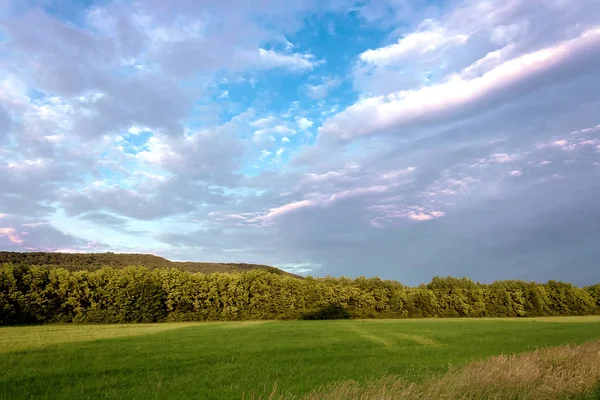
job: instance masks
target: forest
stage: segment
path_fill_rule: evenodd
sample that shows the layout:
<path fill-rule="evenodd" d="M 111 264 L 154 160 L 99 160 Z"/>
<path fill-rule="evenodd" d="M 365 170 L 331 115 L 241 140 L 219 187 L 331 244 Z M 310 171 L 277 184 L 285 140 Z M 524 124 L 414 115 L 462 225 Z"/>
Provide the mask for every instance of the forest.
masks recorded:
<path fill-rule="evenodd" d="M 552 281 L 543 284 L 516 280 L 481 284 L 466 278 L 434 277 L 429 283 L 414 287 L 408 287 L 396 281 L 360 277 L 355 279 L 327 277 L 299 279 L 290 275 L 277 274 L 261 268 L 238 273 L 194 273 L 176 268 L 104 267 L 92 270 L 72 270 L 33 265 L 5 263 L 0 268 L 0 325 L 52 323 L 110 323 L 184 321 L 218 321 L 296 319 L 468 317 L 517 317 L 591 315 L 600 313 L 600 284 L 581 288 L 568 283 Z"/>

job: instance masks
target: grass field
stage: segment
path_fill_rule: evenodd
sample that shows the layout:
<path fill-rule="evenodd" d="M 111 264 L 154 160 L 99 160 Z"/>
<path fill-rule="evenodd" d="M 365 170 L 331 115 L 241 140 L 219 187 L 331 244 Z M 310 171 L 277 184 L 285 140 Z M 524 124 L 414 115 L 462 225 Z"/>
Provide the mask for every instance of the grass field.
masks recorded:
<path fill-rule="evenodd" d="M 495 355 L 520 353 L 542 347 L 581 343 L 600 338 L 600 317 L 569 317 L 529 319 L 461 319 L 313 321 L 288 321 L 131 325 L 60 325 L 0 328 L 0 399 L 44 398 L 55 399 L 115 398 L 123 399 L 182 398 L 209 399 L 240 399 L 271 392 L 275 384 L 283 392 L 301 395 L 326 386 L 351 379 L 362 383 L 388 375 L 419 383 L 448 371 L 449 365 L 460 366 Z"/>

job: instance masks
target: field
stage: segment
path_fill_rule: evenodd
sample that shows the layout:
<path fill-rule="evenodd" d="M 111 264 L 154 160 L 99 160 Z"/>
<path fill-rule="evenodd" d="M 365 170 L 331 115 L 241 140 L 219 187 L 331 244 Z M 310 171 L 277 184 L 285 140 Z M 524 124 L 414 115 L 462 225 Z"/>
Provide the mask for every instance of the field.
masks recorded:
<path fill-rule="evenodd" d="M 56 325 L 0 328 L 0 399 L 48 398 L 56 399 L 114 398 L 143 399 L 162 398 L 235 399 L 268 396 L 276 385 L 278 393 L 287 393 L 300 396 L 335 383 L 352 379 L 361 384 L 387 375 L 418 383 L 451 370 L 494 355 L 519 353 L 549 346 L 577 344 L 600 339 L 600 317 L 559 317 L 527 319 L 447 319 L 247 322 L 116 325 Z"/>

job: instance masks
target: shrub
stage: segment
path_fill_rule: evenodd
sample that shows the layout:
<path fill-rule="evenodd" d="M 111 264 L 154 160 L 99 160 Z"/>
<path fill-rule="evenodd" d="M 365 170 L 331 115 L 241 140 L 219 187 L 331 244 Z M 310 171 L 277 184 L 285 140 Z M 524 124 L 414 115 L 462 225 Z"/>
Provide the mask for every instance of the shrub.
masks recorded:
<path fill-rule="evenodd" d="M 315 311 L 304 313 L 302 314 L 300 319 L 307 320 L 328 320 L 347 319 L 351 319 L 351 315 L 349 311 L 341 305 L 332 304 L 320 309 Z"/>

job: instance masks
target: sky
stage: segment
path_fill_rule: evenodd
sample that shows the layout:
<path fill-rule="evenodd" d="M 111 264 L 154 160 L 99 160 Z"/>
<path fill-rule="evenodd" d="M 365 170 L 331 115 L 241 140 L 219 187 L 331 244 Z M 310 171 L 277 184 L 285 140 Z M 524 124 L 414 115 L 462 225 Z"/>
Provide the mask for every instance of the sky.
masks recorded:
<path fill-rule="evenodd" d="M 487 283 L 498 279 L 561 280 L 583 285 L 600 282 L 600 3 L 596 0 L 289 0 L 139 0 L 0 0 L 0 250 L 18 251 L 106 252 L 151 253 L 173 260 L 262 263 L 310 276 L 378 276 L 415 286 L 436 276 L 465 276 Z"/>

